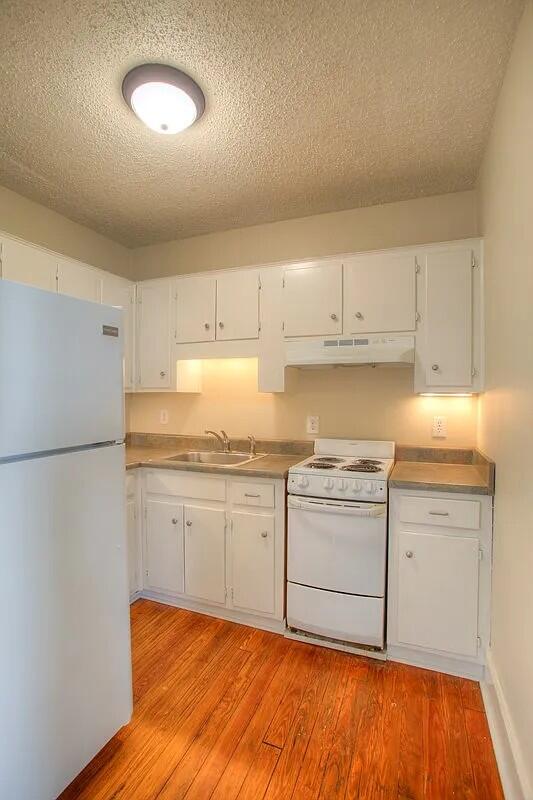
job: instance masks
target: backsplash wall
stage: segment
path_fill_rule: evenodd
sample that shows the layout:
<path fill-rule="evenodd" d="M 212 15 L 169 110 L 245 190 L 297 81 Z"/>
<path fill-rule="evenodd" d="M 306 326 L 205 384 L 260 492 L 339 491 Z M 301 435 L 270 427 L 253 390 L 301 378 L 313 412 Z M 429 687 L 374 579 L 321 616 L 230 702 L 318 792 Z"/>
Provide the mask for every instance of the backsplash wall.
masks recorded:
<path fill-rule="evenodd" d="M 159 433 L 199 434 L 207 428 L 218 430 L 224 428 L 230 436 L 254 435 L 275 438 L 316 438 L 306 434 L 306 418 L 308 414 L 320 415 L 320 436 L 378 439 L 390 439 L 406 444 L 449 446 L 475 446 L 477 439 L 477 397 L 421 397 L 413 394 L 413 374 L 411 368 L 391 367 L 360 367 L 308 370 L 287 369 L 285 394 L 265 394 L 257 392 L 257 362 L 254 358 L 203 361 L 203 390 L 201 394 L 150 393 L 129 395 L 126 402 L 126 422 L 128 431 Z M 446 439 L 434 439 L 431 435 L 433 415 L 447 416 L 448 435 Z M 163 408 L 168 411 L 169 424 L 160 424 L 160 412 Z"/>

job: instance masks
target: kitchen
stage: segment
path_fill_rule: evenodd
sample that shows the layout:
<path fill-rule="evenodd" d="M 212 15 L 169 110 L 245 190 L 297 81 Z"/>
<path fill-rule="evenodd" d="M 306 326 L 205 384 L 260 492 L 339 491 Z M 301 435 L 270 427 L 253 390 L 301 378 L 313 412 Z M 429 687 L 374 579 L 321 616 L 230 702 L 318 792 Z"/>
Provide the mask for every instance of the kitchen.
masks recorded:
<path fill-rule="evenodd" d="M 303 14 L 303 4 L 257 9 L 243 1 L 225 15 L 207 4 L 204 11 L 219 32 L 224 51 L 208 61 L 206 22 L 161 3 L 160 14 L 134 3 L 131 18 L 110 1 L 119 29 L 96 3 L 83 3 L 65 25 L 57 2 L 0 12 L 10 34 L 2 96 L 5 130 L 0 178 L 1 477 L 5 599 L 2 626 L 6 636 L 4 737 L 13 739 L 0 761 L 0 794 L 30 800 L 124 797 L 531 797 L 531 644 L 524 635 L 531 596 L 528 486 L 532 371 L 527 341 L 531 178 L 528 138 L 533 112 L 526 78 L 533 48 L 532 3 L 491 4 L 491 18 L 475 3 L 448 3 L 441 16 L 416 3 L 418 55 L 408 58 L 414 9 L 398 8 L 385 20 L 383 2 L 371 9 L 319 8 L 323 26 Z M 348 28 L 355 38 L 337 63 L 367 118 L 339 106 L 310 44 L 316 36 L 324 52 L 345 43 Z M 147 86 L 165 86 L 189 97 L 187 130 L 172 131 L 169 94 L 161 107 L 140 102 Z M 299 123 L 312 139 L 299 139 L 286 99 L 297 76 L 306 92 L 298 102 Z M 313 113 L 298 48 L 310 58 L 322 102 Z M 446 59 L 473 76 L 467 87 L 444 79 Z M 376 97 L 391 123 L 375 148 L 369 130 L 377 134 Z M 255 37 L 263 24 L 270 48 L 248 52 L 244 31 Z M 408 106 L 432 111 L 418 118 L 416 142 L 406 130 Z M 47 48 L 57 33 L 64 46 L 57 64 Z M 83 88 L 69 77 L 75 62 L 88 78 Z M 247 107 L 252 92 L 264 92 L 265 109 Z M 147 49 L 140 33 L 147 27 L 160 33 Z M 238 110 L 249 123 L 227 135 Z M 279 107 L 270 94 L 274 80 L 284 87 Z M 410 174 L 397 171 L 400 154 L 411 159 Z M 484 38 L 492 42 L 480 61 L 473 54 Z M 421 55 L 433 47 L 440 57 L 428 66 Z M 360 150 L 359 160 L 346 159 L 348 143 Z M 377 52 L 371 50 L 377 25 L 383 36 Z M 97 62 L 79 54 L 90 41 Z M 81 538 L 62 549 L 65 531 Z M 37 58 L 45 71 L 27 80 Z M 57 98 L 76 112 L 65 120 Z M 406 102 L 398 107 L 393 75 Z M 121 178 L 106 183 L 104 166 Z M 331 137 L 328 114 L 340 125 Z"/>

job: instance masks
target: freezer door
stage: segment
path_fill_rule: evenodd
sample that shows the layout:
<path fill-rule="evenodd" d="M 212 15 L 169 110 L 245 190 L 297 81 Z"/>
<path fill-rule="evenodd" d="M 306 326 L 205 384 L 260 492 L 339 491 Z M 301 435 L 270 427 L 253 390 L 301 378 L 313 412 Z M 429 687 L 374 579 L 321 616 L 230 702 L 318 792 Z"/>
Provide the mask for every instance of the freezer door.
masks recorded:
<path fill-rule="evenodd" d="M 123 347 L 122 312 L 117 309 L 56 294 L 3 280 L 0 284 L 0 459 L 14 456 L 80 446 L 99 442 L 120 440 L 124 437 L 122 351 Z"/>
<path fill-rule="evenodd" d="M 132 696 L 123 445 L 107 447 L 0 465 L 0 539 L 2 555 L 0 562 L 2 654 L 0 667 L 0 798 L 36 800 L 54 800 L 132 714 Z"/>

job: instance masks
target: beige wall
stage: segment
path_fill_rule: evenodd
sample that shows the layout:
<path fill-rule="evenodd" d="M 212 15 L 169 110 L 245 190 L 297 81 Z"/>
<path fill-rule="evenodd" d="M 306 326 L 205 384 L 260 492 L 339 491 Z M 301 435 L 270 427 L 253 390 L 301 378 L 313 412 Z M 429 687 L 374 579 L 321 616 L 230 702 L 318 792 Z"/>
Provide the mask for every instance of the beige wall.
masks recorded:
<path fill-rule="evenodd" d="M 130 250 L 119 244 L 67 218 L 4 187 L 0 187 L 0 230 L 19 237 L 25 240 L 114 273 L 129 277 L 130 267 Z"/>
<path fill-rule="evenodd" d="M 533 797 L 533 422 L 533 43 L 533 3 L 529 0 L 518 34 L 499 101 L 489 144 L 482 168 L 480 187 L 482 231 L 486 238 L 487 362 L 488 391 L 480 401 L 480 447 L 496 460 L 495 537 L 492 648 L 494 666 L 502 688 L 517 743 L 517 753 L 526 797 Z"/>
<path fill-rule="evenodd" d="M 476 441 L 477 398 L 456 398 L 420 397 L 413 395 L 413 376 L 411 368 L 346 368 L 322 370 L 287 370 L 286 392 L 281 394 L 260 394 L 257 390 L 257 361 L 253 359 L 207 360 L 203 365 L 203 392 L 197 395 L 151 394 L 130 396 L 127 402 L 128 429 L 132 431 L 194 434 L 203 432 L 206 428 L 225 429 L 230 435 L 239 436 L 253 435 L 278 438 L 307 438 L 305 427 L 307 414 L 318 414 L 320 418 L 320 436 L 389 439 L 402 443 L 460 445 L 474 445 Z M 448 416 L 448 438 L 444 440 L 431 439 L 432 416 L 436 414 Z M 158 423 L 161 408 L 169 411 L 169 423 L 165 426 Z"/>
<path fill-rule="evenodd" d="M 132 277 L 139 279 L 200 271 L 216 268 L 234 267 L 368 250 L 465 238 L 478 235 L 476 192 L 463 192 L 392 203 L 384 205 L 319 215 L 226 231 L 132 250 Z"/>

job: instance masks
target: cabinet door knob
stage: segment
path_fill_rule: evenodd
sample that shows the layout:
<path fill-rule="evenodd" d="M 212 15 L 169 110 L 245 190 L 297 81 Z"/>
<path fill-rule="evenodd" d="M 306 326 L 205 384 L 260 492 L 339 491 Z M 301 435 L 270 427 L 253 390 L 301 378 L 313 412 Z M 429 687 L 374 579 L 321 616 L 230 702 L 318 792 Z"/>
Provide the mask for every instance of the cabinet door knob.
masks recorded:
<path fill-rule="evenodd" d="M 333 321 L 336 321 L 338 318 L 337 314 L 331 312 L 330 317 Z"/>
<path fill-rule="evenodd" d="M 166 376 L 166 371 L 160 371 L 160 377 L 163 378 Z"/>
<path fill-rule="evenodd" d="M 413 558 L 413 551 L 408 550 L 407 552 L 406 550 L 405 556 L 410 559 Z"/>
<path fill-rule="evenodd" d="M 439 370 L 439 365 L 437 364 L 433 364 L 431 368 L 435 372 Z"/>
<path fill-rule="evenodd" d="M 211 325 L 207 322 L 205 323 L 204 324 L 204 328 L 207 330 L 209 330 L 210 326 Z"/>
<path fill-rule="evenodd" d="M 176 525 L 178 523 L 178 519 L 174 517 L 173 519 L 172 517 L 172 521 L 171 519 L 173 525 Z"/>
<path fill-rule="evenodd" d="M 192 525 L 192 521 L 191 520 L 187 520 L 186 522 L 186 526 L 189 527 L 193 526 Z"/>
<path fill-rule="evenodd" d="M 363 314 L 359 311 L 355 313 L 355 317 L 360 320 L 363 319 Z"/>
<path fill-rule="evenodd" d="M 224 324 L 221 320 L 218 324 L 220 329 L 224 328 Z"/>
<path fill-rule="evenodd" d="M 266 531 L 262 531 L 261 533 L 261 537 L 263 538 L 267 538 L 268 536 L 268 532 Z"/>

